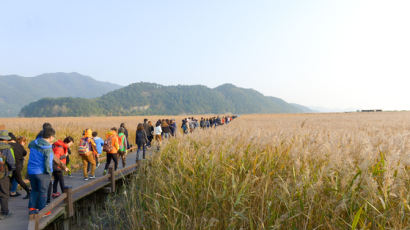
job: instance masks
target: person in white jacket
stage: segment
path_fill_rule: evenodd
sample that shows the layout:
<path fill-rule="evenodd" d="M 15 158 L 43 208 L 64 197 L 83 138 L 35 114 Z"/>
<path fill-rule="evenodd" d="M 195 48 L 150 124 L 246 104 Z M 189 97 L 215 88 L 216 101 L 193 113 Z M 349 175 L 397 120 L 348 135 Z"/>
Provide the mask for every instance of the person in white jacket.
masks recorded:
<path fill-rule="evenodd" d="M 157 143 L 157 150 L 161 149 L 160 148 L 160 145 L 162 140 L 161 136 L 162 132 L 161 124 L 161 120 L 158 120 L 154 128 L 154 139 Z"/>

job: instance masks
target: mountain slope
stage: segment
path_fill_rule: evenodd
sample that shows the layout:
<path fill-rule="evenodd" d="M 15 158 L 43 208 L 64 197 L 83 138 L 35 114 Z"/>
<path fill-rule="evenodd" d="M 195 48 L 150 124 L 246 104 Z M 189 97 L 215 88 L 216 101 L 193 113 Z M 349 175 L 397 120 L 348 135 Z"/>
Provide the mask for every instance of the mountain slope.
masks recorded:
<path fill-rule="evenodd" d="M 152 83 L 135 83 L 123 88 L 115 90 L 95 99 L 69 98 L 47 98 L 30 104 L 24 107 L 20 112 L 20 116 L 32 117 L 53 116 L 90 116 L 94 115 L 98 116 L 111 115 L 167 115 L 190 114 L 219 113 L 234 113 L 238 114 L 253 113 L 301 113 L 303 110 L 287 103 L 281 99 L 272 97 L 266 97 L 252 89 L 248 89 L 240 88 L 230 84 L 226 84 L 213 89 L 200 85 L 186 86 L 182 85 L 174 86 L 164 86 Z M 78 105 L 83 103 L 85 106 Z"/>
<path fill-rule="evenodd" d="M 303 111 L 303 113 L 315 113 L 316 111 L 308 107 L 294 103 L 291 103 L 289 104 Z"/>
<path fill-rule="evenodd" d="M 12 75 L 0 76 L 0 103 L 0 117 L 16 116 L 22 107 L 27 104 L 35 101 L 41 98 L 50 97 L 76 97 L 91 98 L 98 97 L 108 92 L 121 87 L 121 86 L 110 83 L 97 81 L 90 77 L 75 73 L 50 73 L 48 74 L 44 74 L 34 77 L 23 77 L 16 75 Z"/>

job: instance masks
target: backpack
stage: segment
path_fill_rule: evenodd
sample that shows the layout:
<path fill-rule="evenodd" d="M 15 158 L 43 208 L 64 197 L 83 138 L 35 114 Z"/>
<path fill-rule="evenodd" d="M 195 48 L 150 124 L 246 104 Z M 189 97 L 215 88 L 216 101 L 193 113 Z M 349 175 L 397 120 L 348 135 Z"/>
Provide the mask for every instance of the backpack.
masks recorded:
<path fill-rule="evenodd" d="M 4 156 L 1 150 L 0 151 L 0 179 L 3 179 L 6 175 L 7 173 L 6 158 L 5 154 Z"/>
<path fill-rule="evenodd" d="M 114 149 L 112 140 L 113 136 L 111 136 L 107 138 L 104 142 L 103 147 L 103 151 L 109 153 L 113 151 Z"/>
<path fill-rule="evenodd" d="M 89 143 L 87 139 L 86 138 L 82 138 L 80 141 L 80 143 L 78 149 L 78 153 L 81 155 L 85 155 L 90 152 Z"/>
<path fill-rule="evenodd" d="M 121 133 L 119 136 L 119 150 L 123 151 L 125 143 L 125 139 L 124 141 L 125 137 L 125 135 Z"/>
<path fill-rule="evenodd" d="M 143 143 L 145 141 L 144 138 L 143 132 L 137 132 L 136 136 L 137 134 L 137 139 L 139 143 Z"/>

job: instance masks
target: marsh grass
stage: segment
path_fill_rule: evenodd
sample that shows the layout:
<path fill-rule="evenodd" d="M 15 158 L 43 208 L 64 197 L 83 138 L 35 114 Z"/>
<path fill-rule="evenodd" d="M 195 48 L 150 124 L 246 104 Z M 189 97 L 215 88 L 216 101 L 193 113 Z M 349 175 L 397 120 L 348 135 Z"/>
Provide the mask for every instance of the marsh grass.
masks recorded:
<path fill-rule="evenodd" d="M 410 177 L 409 173 L 410 159 L 410 113 L 404 113 L 287 115 L 256 115 L 242 116 L 227 126 L 209 130 L 200 130 L 192 134 L 173 139 L 166 143 L 160 151 L 143 163 L 129 185 L 121 192 L 107 200 L 105 207 L 97 216 L 101 221 L 96 225 L 114 229 L 410 229 Z"/>
<path fill-rule="evenodd" d="M 105 134 L 109 131 L 110 128 L 115 127 L 119 128 L 121 123 L 125 123 L 129 133 L 129 140 L 131 144 L 134 144 L 136 127 L 138 123 L 142 123 L 144 118 L 154 121 L 164 118 L 176 118 L 178 123 L 184 116 L 171 116 L 173 117 L 165 116 L 128 116 L 126 117 L 88 117 L 80 118 L 76 117 L 42 118 L 0 118 L 0 124 L 4 124 L 9 132 L 13 132 L 17 136 L 23 136 L 27 138 L 28 142 L 34 140 L 37 135 L 42 128 L 42 124 L 45 122 L 51 123 L 56 132 L 56 138 L 62 140 L 67 136 L 72 136 L 76 142 L 72 147 L 72 155 L 69 157 L 74 170 L 78 169 L 81 165 L 81 159 L 77 152 L 78 141 L 82 136 L 83 129 L 89 128 L 95 131 L 97 131 L 100 137 L 105 138 Z M 26 156 L 22 175 L 26 174 L 27 161 L 30 156 Z M 28 143 L 25 146 L 27 150 Z"/>

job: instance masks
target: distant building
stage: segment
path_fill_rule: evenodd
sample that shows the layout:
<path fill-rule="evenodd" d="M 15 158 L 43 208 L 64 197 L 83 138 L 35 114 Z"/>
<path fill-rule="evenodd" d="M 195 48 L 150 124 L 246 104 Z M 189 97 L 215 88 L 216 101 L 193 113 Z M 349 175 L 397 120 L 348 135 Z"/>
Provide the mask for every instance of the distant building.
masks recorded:
<path fill-rule="evenodd" d="M 384 110 L 378 109 L 375 109 L 371 110 L 358 110 L 358 112 L 381 112 Z"/>

